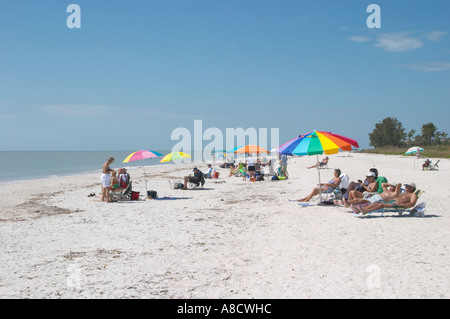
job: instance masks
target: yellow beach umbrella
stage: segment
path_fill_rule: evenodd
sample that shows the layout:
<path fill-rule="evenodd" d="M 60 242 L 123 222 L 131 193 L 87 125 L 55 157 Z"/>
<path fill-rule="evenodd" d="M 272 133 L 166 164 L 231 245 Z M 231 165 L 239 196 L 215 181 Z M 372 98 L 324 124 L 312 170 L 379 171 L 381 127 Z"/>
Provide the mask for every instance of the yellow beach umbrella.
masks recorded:
<path fill-rule="evenodd" d="M 167 162 L 181 160 L 185 158 L 191 158 L 191 156 L 189 154 L 181 152 L 173 152 L 166 155 L 161 159 L 160 163 Z M 176 162 L 177 164 L 177 170 L 178 176 L 179 178 L 178 163 L 178 162 Z"/>
<path fill-rule="evenodd" d="M 189 158 L 191 157 L 189 154 L 181 152 L 173 152 L 166 155 L 162 158 L 160 162 L 162 163 L 164 162 L 168 162 L 176 160 L 185 158 Z"/>

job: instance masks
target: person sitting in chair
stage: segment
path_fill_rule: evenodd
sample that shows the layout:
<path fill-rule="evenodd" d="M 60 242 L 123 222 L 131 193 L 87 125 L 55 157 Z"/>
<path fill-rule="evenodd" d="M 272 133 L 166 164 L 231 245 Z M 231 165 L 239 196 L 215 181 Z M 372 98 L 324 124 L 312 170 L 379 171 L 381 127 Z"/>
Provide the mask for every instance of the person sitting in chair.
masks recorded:
<path fill-rule="evenodd" d="M 353 204 L 353 200 L 360 199 L 364 198 L 364 192 L 370 192 L 374 193 L 377 192 L 378 188 L 378 183 L 376 179 L 377 175 L 373 172 L 370 172 L 366 175 L 367 185 L 364 182 L 359 185 L 358 189 L 354 189 L 349 192 L 348 195 L 348 200 L 344 195 L 343 200 L 342 198 L 345 207 L 349 207 L 349 204 Z"/>
<path fill-rule="evenodd" d="M 124 168 L 119 168 L 118 171 L 118 178 L 120 186 L 122 189 L 126 189 L 130 181 L 130 176 L 126 169 Z"/>
<path fill-rule="evenodd" d="M 212 178 L 213 171 L 214 171 L 211 164 L 208 164 L 208 170 L 207 170 L 205 174 L 204 172 L 204 178 Z"/>
<path fill-rule="evenodd" d="M 406 192 L 400 194 L 394 197 L 392 200 L 379 202 L 375 202 L 369 205 L 364 207 L 360 206 L 355 208 L 361 213 L 366 214 L 370 212 L 385 208 L 395 208 L 393 209 L 402 208 L 413 208 L 416 204 L 418 197 L 416 193 L 416 187 L 415 183 L 409 183 L 405 185 Z"/>
<path fill-rule="evenodd" d="M 340 179 L 341 174 L 341 170 L 339 169 L 335 169 L 334 172 L 334 178 L 329 181 L 326 183 L 319 184 L 318 186 L 314 188 L 310 194 L 304 198 L 296 201 L 300 202 L 308 202 L 312 199 L 311 198 L 321 193 L 329 191 L 338 188 L 341 182 L 341 177 Z"/>
<path fill-rule="evenodd" d="M 201 184 L 202 187 L 205 183 L 204 175 L 196 166 L 193 170 L 194 172 L 194 176 L 188 176 L 184 177 L 184 184 L 183 189 L 187 190 L 187 185 L 189 182 L 197 185 Z"/>
<path fill-rule="evenodd" d="M 431 162 L 428 158 L 423 164 L 422 166 L 423 170 L 430 168 L 431 164 Z"/>
<path fill-rule="evenodd" d="M 329 158 L 327 155 L 325 158 L 323 158 L 321 162 L 315 164 L 315 165 L 308 167 L 307 167 L 308 169 L 315 168 L 319 166 L 319 168 L 324 166 L 328 164 Z"/>

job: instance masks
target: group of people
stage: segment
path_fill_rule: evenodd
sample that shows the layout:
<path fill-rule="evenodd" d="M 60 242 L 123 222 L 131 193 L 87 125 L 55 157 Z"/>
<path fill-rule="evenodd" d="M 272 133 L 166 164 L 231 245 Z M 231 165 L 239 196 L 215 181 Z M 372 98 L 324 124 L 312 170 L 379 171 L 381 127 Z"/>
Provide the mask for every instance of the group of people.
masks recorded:
<path fill-rule="evenodd" d="M 300 202 L 308 202 L 315 196 L 321 193 L 333 192 L 339 189 L 340 199 L 334 199 L 334 204 L 352 208 L 355 213 L 362 213 L 364 214 L 384 208 L 412 208 L 417 204 L 418 197 L 416 192 L 417 188 L 414 182 L 404 184 L 404 190 L 401 183 L 389 183 L 385 177 L 379 176 L 377 168 L 371 168 L 364 181 L 360 180 L 356 182 L 350 182 L 345 189 L 342 185 L 342 180 L 345 174 L 342 174 L 340 169 L 335 169 L 333 178 L 326 183 L 317 185 L 308 196 L 298 200 Z"/>
<path fill-rule="evenodd" d="M 313 197 L 323 193 L 335 192 L 338 191 L 340 195 L 340 199 L 335 199 L 334 204 L 352 208 L 353 212 L 360 212 L 364 214 L 383 208 L 411 208 L 415 206 L 418 199 L 416 192 L 417 188 L 414 182 L 404 184 L 404 190 L 401 183 L 389 183 L 385 177 L 379 176 L 377 168 L 371 168 L 365 177 L 364 181 L 361 180 L 343 183 L 344 177 L 349 177 L 342 173 L 340 169 L 335 169 L 333 178 L 327 182 L 318 184 L 306 197 L 298 200 L 298 202 L 309 202 Z M 109 157 L 102 167 L 101 184 L 102 182 L 101 197 L 101 201 L 106 202 L 110 201 L 110 190 L 125 189 L 130 181 L 130 177 L 125 168 L 120 168 L 117 172 L 109 166 L 116 160 L 112 157 Z M 275 158 L 261 164 L 259 157 L 256 161 L 250 157 L 243 164 L 241 161 L 238 167 L 231 163 L 230 172 L 229 177 L 239 173 L 246 179 L 247 175 L 251 181 L 255 181 L 255 172 L 263 166 L 268 165 L 274 172 Z M 206 174 L 201 171 L 196 167 L 193 169 L 194 175 L 185 176 L 182 189 L 187 189 L 188 183 L 204 186 L 205 182 L 205 178 L 211 178 L 214 171 L 210 163 L 208 165 L 208 170 Z M 279 158 L 279 174 L 287 177 L 287 156 L 282 154 Z M 328 163 L 328 157 L 325 157 L 323 161 L 315 165 L 307 168 L 317 167 Z"/>
<path fill-rule="evenodd" d="M 115 161 L 114 157 L 109 157 L 107 161 L 103 165 L 102 170 L 102 174 L 100 179 L 102 184 L 101 189 L 101 202 L 110 202 L 110 191 L 116 191 L 126 189 L 130 181 L 130 176 L 125 168 L 119 168 L 117 171 L 109 167 Z"/>
<path fill-rule="evenodd" d="M 279 165 L 278 172 L 275 172 L 275 168 L 277 160 L 276 158 L 270 158 L 268 161 L 265 157 L 261 160 L 260 156 L 256 158 L 252 157 L 247 158 L 244 162 L 240 161 L 238 166 L 231 162 L 230 168 L 230 172 L 228 177 L 235 176 L 242 176 L 244 180 L 248 179 L 253 182 L 257 180 L 257 176 L 261 176 L 265 174 L 262 173 L 264 167 L 268 167 L 268 176 L 277 176 L 285 178 L 288 178 L 287 167 L 287 155 L 280 155 L 278 159 L 279 161 Z"/>

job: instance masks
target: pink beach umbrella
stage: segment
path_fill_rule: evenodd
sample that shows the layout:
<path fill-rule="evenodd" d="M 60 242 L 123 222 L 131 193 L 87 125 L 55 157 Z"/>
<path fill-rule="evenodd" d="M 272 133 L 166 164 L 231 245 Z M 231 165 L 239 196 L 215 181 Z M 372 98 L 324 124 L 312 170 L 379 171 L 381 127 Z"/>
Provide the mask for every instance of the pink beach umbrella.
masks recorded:
<path fill-rule="evenodd" d="M 145 159 L 159 157 L 157 156 L 162 156 L 162 154 L 154 151 L 142 150 L 129 154 L 127 157 L 123 162 L 124 163 L 133 162 L 131 161 L 141 160 Z M 143 164 L 144 177 L 146 190 L 147 194 L 148 193 L 146 176 L 145 175 L 145 168 Z"/>

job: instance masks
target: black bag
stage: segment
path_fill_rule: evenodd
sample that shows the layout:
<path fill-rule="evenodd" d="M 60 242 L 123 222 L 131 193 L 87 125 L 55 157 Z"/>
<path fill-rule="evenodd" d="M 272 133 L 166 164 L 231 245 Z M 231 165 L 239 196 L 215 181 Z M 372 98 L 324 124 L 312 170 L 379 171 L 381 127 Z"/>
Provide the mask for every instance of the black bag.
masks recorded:
<path fill-rule="evenodd" d="M 147 195 L 149 198 L 153 198 L 152 199 L 157 197 L 157 192 L 152 190 L 148 191 L 147 190 Z"/>

